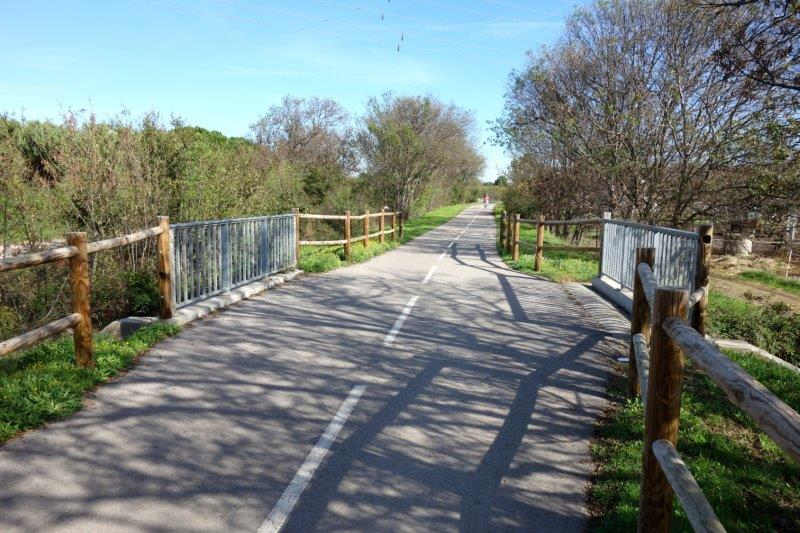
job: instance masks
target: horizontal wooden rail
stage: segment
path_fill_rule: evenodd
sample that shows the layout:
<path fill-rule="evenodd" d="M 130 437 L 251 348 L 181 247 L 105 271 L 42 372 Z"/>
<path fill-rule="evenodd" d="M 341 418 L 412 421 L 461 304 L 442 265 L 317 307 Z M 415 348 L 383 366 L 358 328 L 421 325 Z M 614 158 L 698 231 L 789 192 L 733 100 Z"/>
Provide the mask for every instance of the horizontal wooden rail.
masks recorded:
<path fill-rule="evenodd" d="M 332 215 L 314 214 L 310 214 L 300 213 L 299 218 L 304 219 L 308 219 L 331 220 L 345 220 L 347 216 L 343 215 Z"/>
<path fill-rule="evenodd" d="M 365 218 L 376 218 L 382 216 L 390 216 L 400 214 L 396 212 L 386 212 L 381 212 L 373 213 L 358 215 L 351 215 L 349 220 L 362 220 Z M 343 219 L 346 217 L 342 217 Z"/>
<path fill-rule="evenodd" d="M 147 229 L 123 236 L 90 243 L 87 246 L 89 254 L 130 244 L 152 237 L 160 235 L 164 230 L 160 227 L 153 227 L 148 229 Z"/>
<path fill-rule="evenodd" d="M 748 414 L 760 429 L 772 438 L 787 454 L 800 464 L 800 415 L 772 393 L 737 364 L 721 353 L 715 345 L 708 341 L 681 319 L 670 318 L 664 321 L 663 329 L 683 351 L 684 355 L 692 359 L 727 395 L 730 401 Z"/>
<path fill-rule="evenodd" d="M 54 336 L 68 329 L 75 327 L 81 320 L 81 315 L 78 313 L 74 313 L 62 318 L 51 322 L 45 325 L 18 336 L 6 340 L 0 343 L 0 357 L 8 355 L 12 352 L 30 347 L 41 341 Z"/>
<path fill-rule="evenodd" d="M 633 341 L 634 354 L 636 361 L 636 366 L 639 380 L 640 394 L 642 402 L 646 410 L 646 404 L 650 364 L 649 349 L 644 334 L 638 333 L 633 336 L 632 343 Z"/>
<path fill-rule="evenodd" d="M 544 220 L 543 222 L 545 226 L 550 225 L 571 225 L 594 224 L 602 223 L 602 219 L 594 218 L 587 218 L 585 219 L 563 220 Z M 537 219 L 522 219 L 521 217 L 520 222 L 522 223 L 539 224 L 540 221 Z"/>
<path fill-rule="evenodd" d="M 725 529 L 722 525 L 698 484 L 672 444 L 666 440 L 660 439 L 653 442 L 652 450 L 667 480 L 680 501 L 689 521 L 695 532 L 724 533 Z"/>
<path fill-rule="evenodd" d="M 329 240 L 307 241 L 299 241 L 300 246 L 319 246 L 332 245 L 347 244 L 348 240 L 346 239 L 340 239 L 336 240 Z M 366 239 L 373 238 L 382 235 L 387 235 L 392 234 L 396 231 L 393 229 L 388 229 L 386 230 L 372 233 L 351 238 L 349 242 L 358 242 L 363 241 Z M 352 221 L 355 217 L 351 217 Z"/>
<path fill-rule="evenodd" d="M 347 242 L 345 239 L 341 239 L 337 240 L 330 240 L 308 241 L 301 241 L 298 243 L 302 246 L 316 245 L 317 246 L 333 245 L 344 244 Z"/>
<path fill-rule="evenodd" d="M 653 309 L 655 294 L 655 292 L 657 285 L 652 269 L 647 263 L 641 263 L 636 267 L 641 280 L 642 286 L 646 299 L 651 310 Z"/>
<path fill-rule="evenodd" d="M 51 262 L 64 260 L 73 257 L 79 252 L 75 246 L 66 246 L 13 257 L 0 262 L 0 272 L 8 271 L 31 267 Z M 123 236 L 89 243 L 87 247 L 89 254 L 130 244 L 148 238 L 160 235 L 164 231 L 159 227 L 154 227 Z"/>
<path fill-rule="evenodd" d="M 64 260 L 73 257 L 78 254 L 78 249 L 74 246 L 66 246 L 17 256 L 0 261 L 0 272 L 8 271 L 31 267 L 51 262 Z"/>

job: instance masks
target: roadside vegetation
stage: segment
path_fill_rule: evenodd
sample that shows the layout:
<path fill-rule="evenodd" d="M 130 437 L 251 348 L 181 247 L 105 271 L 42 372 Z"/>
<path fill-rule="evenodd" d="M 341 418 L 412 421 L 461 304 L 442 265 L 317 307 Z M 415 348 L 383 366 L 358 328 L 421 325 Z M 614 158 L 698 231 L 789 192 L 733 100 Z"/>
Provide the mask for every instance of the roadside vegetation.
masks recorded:
<path fill-rule="evenodd" d="M 728 296 L 712 289 L 709 299 L 710 325 L 710 335 L 721 338 L 745 340 L 795 365 L 800 367 L 800 313 L 796 313 L 784 303 L 776 302 L 760 305 L 738 298 Z"/>
<path fill-rule="evenodd" d="M 66 417 L 81 408 L 86 392 L 132 366 L 137 357 L 161 340 L 178 332 L 178 326 L 158 324 L 140 329 L 126 340 L 116 340 L 99 334 L 95 339 L 96 367 L 89 369 L 76 367 L 73 340 L 68 336 L 43 343 L 10 359 L 0 360 L 0 444 L 21 432 L 41 426 L 48 422 Z"/>
<path fill-rule="evenodd" d="M 771 439 L 757 429 L 749 417 L 727 400 L 724 393 L 688 360 L 682 394 L 678 449 L 728 532 L 744 532 L 800 531 L 800 466 L 784 455 Z M 644 414 L 641 403 L 627 398 L 627 386 L 619 371 L 609 390 L 614 408 L 600 426 L 591 452 L 598 467 L 589 494 L 594 519 L 591 530 L 601 532 L 635 531 L 638 513 L 644 424 Z M 800 375 L 747 354 L 726 352 L 731 358 L 795 410 L 800 410 Z M 672 531 L 692 532 L 681 505 L 676 501 Z"/>
<path fill-rule="evenodd" d="M 352 258 L 350 262 L 345 261 L 344 246 L 324 246 L 314 247 L 306 246 L 302 248 L 299 264 L 300 269 L 307 272 L 326 272 L 345 265 L 359 263 L 390 250 L 435 228 L 457 216 L 469 204 L 458 204 L 437 208 L 425 214 L 414 217 L 405 222 L 403 236 L 399 242 L 392 239 L 392 235 L 386 235 L 386 241 L 382 244 L 375 239 L 370 239 L 370 244 L 365 248 L 361 242 L 353 242 L 351 252 Z"/>
<path fill-rule="evenodd" d="M 288 96 L 255 118 L 248 137 L 231 137 L 186 124 L 177 118 L 166 124 L 155 114 L 136 119 L 124 114 L 103 123 L 86 113 L 68 113 L 61 123 L 31 121 L 0 113 L 0 258 L 55 246 L 67 231 L 86 231 L 90 241 L 126 234 L 155 225 L 157 215 L 168 215 L 173 222 L 274 214 L 295 208 L 312 213 L 356 213 L 385 206 L 414 217 L 440 207 L 476 199 L 485 188 L 478 179 L 484 165 L 474 137 L 475 122 L 469 112 L 431 97 L 386 95 L 369 101 L 361 117 L 353 117 L 333 100 L 321 98 L 298 99 Z M 100 327 L 122 316 L 154 314 L 158 309 L 154 242 L 144 242 L 91 256 L 93 323 Z M 69 313 L 69 289 L 64 269 L 54 264 L 0 275 L 0 341 Z M 321 257 L 318 269 L 334 267 L 335 257 Z M 310 228 L 315 232 L 333 232 L 335 228 L 321 225 Z M 376 250 L 354 252 L 362 259 Z"/>
<path fill-rule="evenodd" d="M 550 220 L 598 216 L 610 210 L 614 217 L 673 227 L 689 227 L 711 219 L 720 230 L 756 215 L 773 240 L 782 240 L 788 218 L 795 214 L 800 196 L 800 128 L 797 111 L 800 100 L 800 78 L 797 57 L 800 47 L 800 14 L 795 0 L 743 1 L 630 0 L 592 1 L 574 9 L 554 45 L 540 47 L 528 54 L 527 65 L 510 73 L 503 114 L 496 123 L 497 140 L 515 154 L 507 174 L 509 184 L 503 199 L 509 209 L 528 218 L 544 213 Z"/>

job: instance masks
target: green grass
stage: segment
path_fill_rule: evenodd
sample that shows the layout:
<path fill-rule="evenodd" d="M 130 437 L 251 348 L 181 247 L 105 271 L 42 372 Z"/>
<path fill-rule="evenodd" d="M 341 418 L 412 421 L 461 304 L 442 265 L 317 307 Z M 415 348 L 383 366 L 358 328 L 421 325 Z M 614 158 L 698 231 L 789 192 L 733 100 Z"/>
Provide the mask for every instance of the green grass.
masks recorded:
<path fill-rule="evenodd" d="M 306 246 L 302 248 L 299 264 L 299 268 L 304 271 L 317 273 L 329 271 L 344 265 L 362 262 L 396 247 L 398 243 L 392 239 L 390 234 L 385 243 L 381 244 L 375 239 L 371 240 L 369 246 L 365 247 L 359 241 L 352 244 L 351 262 L 346 261 L 343 246 Z M 437 208 L 424 215 L 412 218 L 404 223 L 404 231 L 399 243 L 404 243 L 429 231 L 452 219 L 465 209 L 469 204 L 458 204 Z"/>
<path fill-rule="evenodd" d="M 795 365 L 800 365 L 800 314 L 793 312 L 787 305 L 780 302 L 760 305 L 741 299 L 728 296 L 717 291 L 711 291 L 709 302 L 710 324 L 710 334 L 715 337 L 746 340 Z"/>
<path fill-rule="evenodd" d="M 21 432 L 38 427 L 50 421 L 68 416 L 81 408 L 86 391 L 114 376 L 132 365 L 136 357 L 161 340 L 176 333 L 179 328 L 171 325 L 157 324 L 140 329 L 126 340 L 118 341 L 101 335 L 95 338 L 96 367 L 92 369 L 78 368 L 74 363 L 74 346 L 71 337 L 66 336 L 60 339 L 43 343 L 12 359 L 0 361 L 0 444 Z"/>
<path fill-rule="evenodd" d="M 536 234 L 536 227 L 523 223 L 520 227 L 520 255 L 518 260 L 514 261 L 511 254 L 503 252 L 502 248 L 498 243 L 498 251 L 507 265 L 514 269 L 528 274 L 541 276 L 556 282 L 587 282 L 597 275 L 598 269 L 598 255 L 590 252 L 544 250 L 542 268 L 539 273 L 534 270 Z M 564 246 L 569 245 L 565 240 L 545 230 L 544 239 L 544 246 Z M 499 209 L 495 209 L 499 237 Z"/>
<path fill-rule="evenodd" d="M 457 205 L 444 206 L 433 210 L 423 215 L 412 218 L 405 222 L 404 227 L 404 231 L 401 243 L 407 242 L 447 222 L 456 216 L 471 204 L 455 204 Z"/>
<path fill-rule="evenodd" d="M 763 271 L 747 271 L 739 273 L 738 277 L 744 280 L 753 281 L 762 285 L 791 293 L 800 295 L 800 281 L 792 279 L 788 279 L 772 273 Z"/>
<path fill-rule="evenodd" d="M 767 436 L 755 428 L 751 420 L 739 409 L 729 402 L 722 391 L 690 364 L 687 368 L 683 388 L 678 450 L 728 532 L 784 531 L 800 531 L 800 467 L 785 456 Z M 609 390 L 616 408 L 601 425 L 591 451 L 598 468 L 590 492 L 590 502 L 595 518 L 590 530 L 604 532 L 635 531 L 638 512 L 644 415 L 640 402 L 625 399 L 625 382 L 618 376 Z M 800 375 L 746 354 L 728 353 L 730 357 L 768 388 L 796 410 L 800 410 Z M 680 504 L 676 500 L 672 531 L 692 531 Z"/>

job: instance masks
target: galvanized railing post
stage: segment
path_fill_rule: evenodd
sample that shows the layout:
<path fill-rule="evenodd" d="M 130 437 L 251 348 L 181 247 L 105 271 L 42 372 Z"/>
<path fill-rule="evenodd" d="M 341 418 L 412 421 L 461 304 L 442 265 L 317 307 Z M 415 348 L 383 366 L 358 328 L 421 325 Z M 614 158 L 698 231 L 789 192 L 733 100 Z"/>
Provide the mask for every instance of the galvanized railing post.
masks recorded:
<path fill-rule="evenodd" d="M 232 265 L 231 260 L 231 250 L 230 227 L 230 223 L 226 223 L 221 226 L 222 232 L 221 238 L 222 270 L 222 284 L 223 290 L 230 290 L 232 283 L 231 269 Z"/>

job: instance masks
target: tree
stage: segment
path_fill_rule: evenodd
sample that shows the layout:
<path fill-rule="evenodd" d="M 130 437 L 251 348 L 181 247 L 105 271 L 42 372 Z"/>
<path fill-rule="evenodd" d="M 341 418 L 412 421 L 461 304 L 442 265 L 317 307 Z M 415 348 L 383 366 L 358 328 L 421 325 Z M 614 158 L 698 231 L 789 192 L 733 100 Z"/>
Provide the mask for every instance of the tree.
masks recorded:
<path fill-rule="evenodd" d="M 800 2 L 796 0 L 716 0 L 696 3 L 711 10 L 720 32 L 720 38 L 713 57 L 729 76 L 742 76 L 768 86 L 800 92 Z"/>
<path fill-rule="evenodd" d="M 632 0 L 608 0 L 577 10 L 569 19 L 565 34 L 557 45 L 530 57 L 529 67 L 512 75 L 505 113 L 497 127 L 498 137 L 521 159 L 519 167 L 536 169 L 524 179 L 537 181 L 537 193 L 549 200 L 540 204 L 563 211 L 552 215 L 565 216 L 576 206 L 598 213 L 609 208 L 621 217 L 684 226 L 699 218 L 708 218 L 732 206 L 764 201 L 771 187 L 753 179 L 753 173 L 739 171 L 771 150 L 764 144 L 770 130 L 791 120 L 791 109 L 773 103 L 771 89 L 753 91 L 753 80 L 741 81 L 734 87 L 727 72 L 710 59 L 720 36 L 709 11 L 682 1 Z M 512 172 L 512 180 L 519 179 L 518 172 Z"/>
<path fill-rule="evenodd" d="M 452 105 L 448 106 L 430 97 L 395 97 L 388 93 L 379 99 L 374 98 L 369 101 L 363 128 L 357 136 L 359 149 L 364 161 L 366 177 L 385 199 L 407 215 L 414 201 L 421 197 L 424 188 L 429 185 L 463 192 L 467 186 L 477 181 L 477 177 L 483 167 L 483 160 L 476 150 L 472 134 L 474 120 L 470 114 Z"/>

